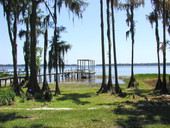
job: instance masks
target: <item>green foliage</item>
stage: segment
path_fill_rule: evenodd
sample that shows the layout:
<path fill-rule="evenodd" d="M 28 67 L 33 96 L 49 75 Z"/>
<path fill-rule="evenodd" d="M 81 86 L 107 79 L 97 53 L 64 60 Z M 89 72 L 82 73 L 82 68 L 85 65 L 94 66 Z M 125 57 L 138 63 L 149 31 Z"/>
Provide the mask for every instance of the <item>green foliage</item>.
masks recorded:
<path fill-rule="evenodd" d="M 59 83 L 62 91 L 62 95 L 59 95 L 50 102 L 45 102 L 33 100 L 30 100 L 25 103 L 20 103 L 18 99 L 19 97 L 16 98 L 16 102 L 14 106 L 11 106 L 13 110 L 3 110 L 3 108 L 7 109 L 11 109 L 11 107 L 0 107 L 0 123 L 1 127 L 22 127 L 26 128 L 35 127 L 41 127 L 43 128 L 48 127 L 52 128 L 56 127 L 63 128 L 77 128 L 81 127 L 88 128 L 101 128 L 124 127 L 131 128 L 135 127 L 140 128 L 169 128 L 170 117 L 169 101 L 166 101 L 161 98 L 154 96 L 150 88 L 147 84 L 143 83 L 143 88 L 133 88 L 127 89 L 125 85 L 120 85 L 124 92 L 126 92 L 126 96 L 122 97 L 115 95 L 110 95 L 109 93 L 97 95 L 95 93 L 100 87 L 100 85 L 93 84 L 71 83 Z M 71 110 L 59 110 L 62 108 L 71 108 Z M 55 85 L 49 85 L 54 91 Z M 35 94 L 40 98 L 41 94 Z M 141 84 L 141 79 L 139 79 L 139 83 Z M 49 108 L 49 110 L 43 110 L 44 108 L 47 109 Z"/>
<path fill-rule="evenodd" d="M 25 94 L 21 94 L 21 98 L 19 102 L 21 103 L 25 103 L 25 102 L 27 98 Z"/>
<path fill-rule="evenodd" d="M 0 88 L 0 106 L 7 105 L 12 105 L 15 97 L 15 93 L 13 89 L 10 87 L 6 88 Z"/>
<path fill-rule="evenodd" d="M 44 102 L 42 101 L 51 101 L 53 97 L 52 93 L 50 92 L 52 91 L 46 90 L 48 91 L 44 91 L 42 94 L 42 92 L 38 93 L 36 93 L 33 95 L 29 92 L 26 93 L 26 95 L 21 96 L 20 103 L 24 103 L 25 101 L 26 98 L 28 102 L 28 100 L 33 100 L 33 102 L 35 98 L 36 101 Z"/>
<path fill-rule="evenodd" d="M 47 90 L 46 92 L 45 90 L 44 96 L 44 100 L 51 101 L 53 97 L 52 93 L 50 92 L 52 91 Z"/>
<path fill-rule="evenodd" d="M 41 93 L 35 93 L 34 96 L 35 99 L 38 100 L 43 100 L 43 94 Z"/>
<path fill-rule="evenodd" d="M 36 63 L 39 70 L 40 66 L 42 59 L 41 61 L 42 55 L 42 50 L 44 50 L 40 47 L 36 47 L 36 55 L 37 53 L 36 58 Z"/>
<path fill-rule="evenodd" d="M 142 79 L 149 78 L 157 78 L 159 76 L 156 74 L 136 74 L 135 77 L 138 78 Z M 161 74 L 161 76 L 162 76 L 162 75 Z"/>
<path fill-rule="evenodd" d="M 59 66 L 59 70 L 61 70 L 59 71 L 64 70 L 65 63 L 64 61 L 65 55 L 68 51 L 69 50 L 71 49 L 71 45 L 66 43 L 66 42 L 61 40 L 61 38 L 60 33 L 65 31 L 65 27 L 61 26 L 62 27 L 58 27 L 57 30 L 57 39 L 56 41 L 55 37 L 56 36 L 52 37 L 51 44 L 51 48 L 49 52 L 49 64 L 48 62 L 49 71 L 53 68 L 57 68 L 57 63 Z"/>
<path fill-rule="evenodd" d="M 147 79 L 145 78 L 149 79 L 158 78 L 158 74 L 137 74 L 136 73 L 135 78 L 142 79 Z M 168 79 L 170 75 L 168 74 L 166 75 L 167 79 Z M 161 76 L 162 77 L 163 77 L 162 73 Z"/>
<path fill-rule="evenodd" d="M 51 101 L 53 96 L 52 97 L 52 93 L 48 90 L 43 93 L 35 93 L 34 95 L 34 99 L 37 101 Z"/>
<path fill-rule="evenodd" d="M 33 99 L 33 95 L 29 92 L 26 92 L 27 101 L 28 100 L 29 100 Z"/>
<path fill-rule="evenodd" d="M 6 74 L 8 73 L 0 73 L 0 77 L 4 77 L 13 76 L 8 74 Z"/>

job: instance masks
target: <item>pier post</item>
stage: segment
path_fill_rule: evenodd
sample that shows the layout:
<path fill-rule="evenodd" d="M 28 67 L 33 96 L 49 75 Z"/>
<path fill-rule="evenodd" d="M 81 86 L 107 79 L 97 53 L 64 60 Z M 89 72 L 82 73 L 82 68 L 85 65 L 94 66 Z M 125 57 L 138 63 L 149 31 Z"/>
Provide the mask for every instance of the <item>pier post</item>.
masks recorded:
<path fill-rule="evenodd" d="M 12 81 L 10 78 L 10 86 L 12 82 Z"/>
<path fill-rule="evenodd" d="M 5 86 L 6 88 L 7 80 L 7 79 L 5 79 Z"/>
<path fill-rule="evenodd" d="M 39 75 L 39 84 L 42 83 L 41 76 L 41 69 L 40 67 L 38 71 Z"/>
<path fill-rule="evenodd" d="M 54 82 L 56 82 L 56 75 L 54 73 Z"/>

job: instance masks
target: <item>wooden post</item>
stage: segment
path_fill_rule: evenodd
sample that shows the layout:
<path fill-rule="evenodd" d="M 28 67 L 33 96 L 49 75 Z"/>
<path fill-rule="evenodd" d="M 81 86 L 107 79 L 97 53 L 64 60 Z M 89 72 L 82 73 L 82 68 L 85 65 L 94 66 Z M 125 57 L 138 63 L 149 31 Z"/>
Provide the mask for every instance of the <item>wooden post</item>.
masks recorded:
<path fill-rule="evenodd" d="M 21 79 L 23 78 L 19 78 L 19 80 L 20 84 L 22 80 Z"/>
<path fill-rule="evenodd" d="M 41 69 L 39 69 L 39 84 L 42 83 L 41 78 Z"/>
<path fill-rule="evenodd" d="M 7 80 L 7 79 L 5 79 L 5 86 L 6 88 Z"/>
<path fill-rule="evenodd" d="M 58 76 L 58 81 L 60 81 L 60 74 L 58 72 L 57 78 Z"/>
<path fill-rule="evenodd" d="M 10 83 L 11 85 L 12 81 L 10 78 Z"/>
<path fill-rule="evenodd" d="M 88 69 L 90 73 L 90 61 L 88 61 Z"/>
<path fill-rule="evenodd" d="M 95 71 L 95 61 L 93 61 L 93 65 L 92 68 L 93 66 L 93 71 Z"/>
<path fill-rule="evenodd" d="M 78 80 L 78 76 L 79 66 L 79 60 L 77 60 L 77 78 Z"/>
<path fill-rule="evenodd" d="M 51 82 L 51 74 L 49 74 L 49 82 Z M 55 82 L 55 77 L 54 80 Z"/>
<path fill-rule="evenodd" d="M 54 83 L 56 80 L 56 75 L 54 73 Z M 50 81 L 51 83 L 51 78 Z"/>

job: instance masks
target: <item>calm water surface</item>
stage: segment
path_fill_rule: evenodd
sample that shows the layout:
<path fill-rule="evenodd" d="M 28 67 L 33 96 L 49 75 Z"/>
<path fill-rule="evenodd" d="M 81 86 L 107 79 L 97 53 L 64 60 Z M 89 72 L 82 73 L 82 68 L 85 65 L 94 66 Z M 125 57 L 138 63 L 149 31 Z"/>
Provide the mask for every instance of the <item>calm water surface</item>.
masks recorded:
<path fill-rule="evenodd" d="M 134 73 L 137 74 L 157 74 L 157 66 L 155 65 L 146 65 L 148 66 L 144 65 L 136 65 L 138 66 L 134 66 Z M 131 71 L 131 66 L 127 65 L 123 66 L 118 66 L 118 76 L 130 76 L 131 74 L 130 75 Z M 102 66 L 97 66 L 95 67 L 96 75 L 102 75 Z M 66 66 L 66 70 L 71 70 L 69 69 L 74 70 L 76 69 L 76 66 Z M 167 69 L 167 74 L 170 74 L 170 67 L 168 64 Z M 106 66 L 106 74 L 108 74 L 108 66 Z M 112 67 L 112 73 L 114 77 L 114 67 Z M 161 72 L 162 70 L 162 65 L 161 67 Z"/>
<path fill-rule="evenodd" d="M 157 66 L 155 65 L 138 65 L 136 66 L 135 64 L 134 69 L 134 73 L 137 74 L 147 74 L 145 73 L 152 74 L 156 74 L 157 72 Z M 118 76 L 130 76 L 131 68 L 129 65 L 124 65 L 126 66 L 118 66 Z M 73 80 L 65 80 L 65 82 L 77 82 L 94 83 L 101 83 L 102 81 L 102 80 L 98 78 L 88 79 L 75 80 L 77 81 Z M 102 66 L 96 66 L 95 68 L 96 74 L 94 75 L 102 75 Z M 77 66 L 65 66 L 65 71 L 72 71 L 76 70 Z M 13 67 L 11 66 L 0 66 L 0 69 L 5 69 L 9 71 L 13 71 Z M 167 69 L 167 74 L 170 74 L 170 67 L 168 64 Z M 23 71 L 24 70 L 24 66 L 18 66 L 18 70 L 19 69 Z M 108 66 L 106 66 L 106 74 L 108 74 Z M 112 74 L 114 77 L 114 66 L 112 69 Z M 121 84 L 125 83 L 123 81 L 119 80 L 119 83 Z M 43 67 L 40 68 L 42 68 L 41 73 L 43 73 Z M 54 77 L 52 77 L 52 81 L 54 81 Z M 161 67 L 161 72 L 162 70 L 162 65 Z M 113 78 L 113 82 L 114 84 L 114 80 Z M 52 72 L 54 72 L 53 70 Z M 48 70 L 47 71 L 48 73 Z"/>

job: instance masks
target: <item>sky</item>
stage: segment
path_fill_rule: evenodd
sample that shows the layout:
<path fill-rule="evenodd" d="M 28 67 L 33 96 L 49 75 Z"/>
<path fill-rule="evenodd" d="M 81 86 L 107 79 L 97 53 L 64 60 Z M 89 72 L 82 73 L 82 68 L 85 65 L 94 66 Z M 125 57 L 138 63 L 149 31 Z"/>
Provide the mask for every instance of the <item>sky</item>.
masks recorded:
<path fill-rule="evenodd" d="M 96 64 L 102 64 L 101 52 L 100 21 L 100 4 L 99 0 L 91 0 L 93 1 L 88 0 L 89 5 L 86 10 L 83 14 L 83 18 L 79 19 L 75 15 L 73 23 L 73 16 L 67 9 L 63 7 L 63 8 L 58 16 L 58 25 L 66 27 L 66 32 L 61 34 L 63 40 L 72 45 L 71 50 L 67 54 L 65 58 L 65 64 L 76 64 L 78 59 L 91 59 L 96 61 Z M 134 14 L 135 16 L 134 20 L 136 21 L 135 40 L 135 52 L 134 63 L 157 63 L 156 48 L 156 42 L 154 33 L 154 29 L 152 29 L 150 23 L 147 21 L 146 16 L 148 14 L 152 11 L 152 7 L 149 0 L 145 0 L 145 6 L 140 8 L 136 9 Z M 126 31 L 129 29 L 125 21 L 126 19 L 126 11 L 115 10 L 115 17 L 116 37 L 117 59 L 118 63 L 131 63 L 131 38 L 126 39 Z M 2 6 L 0 8 L 0 64 L 12 64 L 12 57 L 11 46 L 7 29 L 7 24 L 3 14 Z M 23 49 L 24 39 L 18 39 L 18 64 L 24 64 Z M 106 23 L 105 24 L 105 49 L 106 63 L 108 63 L 108 49 L 106 33 Z M 38 46 L 43 47 L 43 40 L 42 36 L 38 37 L 39 42 Z M 168 47 L 167 52 L 167 62 L 170 62 L 170 50 Z M 162 42 L 162 25 L 160 21 L 159 31 L 160 29 L 160 37 Z M 104 17 L 106 22 L 106 12 L 104 8 Z M 161 58 L 162 63 L 162 52 L 160 52 Z M 52 29 L 49 29 L 50 33 L 52 34 Z M 167 35 L 167 39 L 169 40 L 169 35 Z M 49 35 L 49 39 L 50 39 L 52 35 Z M 23 28 L 21 25 L 19 29 Z"/>

